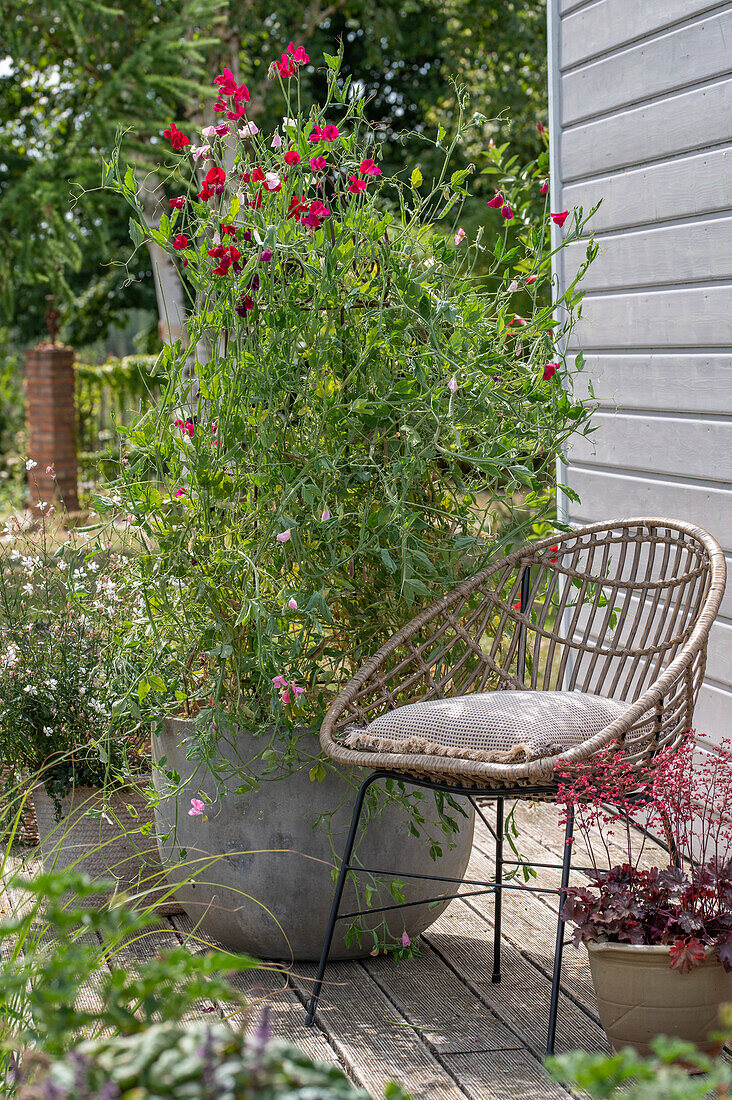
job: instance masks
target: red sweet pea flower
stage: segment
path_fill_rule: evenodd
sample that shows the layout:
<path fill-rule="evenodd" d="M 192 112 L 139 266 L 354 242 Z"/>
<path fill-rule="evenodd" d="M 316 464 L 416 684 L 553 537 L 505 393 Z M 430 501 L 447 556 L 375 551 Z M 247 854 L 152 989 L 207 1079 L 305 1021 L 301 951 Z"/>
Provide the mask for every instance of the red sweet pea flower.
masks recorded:
<path fill-rule="evenodd" d="M 537 122 L 537 129 L 540 135 L 542 135 L 546 132 L 546 128 L 541 122 Z"/>
<path fill-rule="evenodd" d="M 310 166 L 313 171 L 320 171 L 326 168 L 326 158 L 323 156 L 319 156 L 310 159 Z"/>
<path fill-rule="evenodd" d="M 543 196 L 547 194 L 549 190 L 549 183 L 545 180 L 540 187 L 540 194 Z"/>
<path fill-rule="evenodd" d="M 364 191 L 367 186 L 367 181 L 359 178 L 355 175 L 353 175 L 348 178 L 348 183 L 347 190 L 352 193 L 359 193 Z"/>
<path fill-rule="evenodd" d="M 253 298 L 248 294 L 242 294 L 240 304 L 235 307 L 235 311 L 239 316 L 244 317 L 247 311 L 253 309 L 255 304 Z"/>
<path fill-rule="evenodd" d="M 185 249 L 188 245 L 188 238 L 184 234 L 180 234 L 175 237 L 173 242 L 173 246 L 175 250 L 180 251 Z"/>
<path fill-rule="evenodd" d="M 287 165 L 296 165 L 301 161 L 301 157 L 299 153 L 291 150 L 285 153 L 284 160 Z"/>
<path fill-rule="evenodd" d="M 310 60 L 309 56 L 302 46 L 294 47 L 293 42 L 290 42 L 288 46 L 288 50 L 293 60 L 297 64 L 307 64 Z"/>
<path fill-rule="evenodd" d="M 253 199 L 250 200 L 248 205 L 255 209 L 259 209 L 263 204 L 263 192 L 261 187 L 257 192 Z"/>
<path fill-rule="evenodd" d="M 532 285 L 536 282 L 538 277 L 535 275 L 530 275 L 525 277 L 525 283 L 528 285 Z"/>
<path fill-rule="evenodd" d="M 547 381 L 551 380 L 555 373 L 558 371 L 560 364 L 555 362 L 546 364 L 543 373 L 542 380 Z"/>
<path fill-rule="evenodd" d="M 251 174 L 251 181 L 257 183 L 265 181 L 265 175 L 264 171 L 260 167 L 255 167 Z"/>
<path fill-rule="evenodd" d="M 236 227 L 232 225 L 221 225 L 221 233 L 236 237 Z"/>
<path fill-rule="evenodd" d="M 319 229 L 326 217 L 330 216 L 330 210 L 326 208 L 321 200 L 314 200 L 310 205 L 306 213 L 302 214 L 299 219 L 302 224 L 314 229 Z"/>
<path fill-rule="evenodd" d="M 171 122 L 169 129 L 163 132 L 163 137 L 170 139 L 173 150 L 179 150 L 190 144 L 190 139 L 183 133 L 177 129 L 175 123 Z"/>
<path fill-rule="evenodd" d="M 224 68 L 223 72 L 214 79 L 213 84 L 221 88 L 220 95 L 227 96 L 233 96 L 237 89 L 237 83 L 233 73 L 230 69 Z"/>
<path fill-rule="evenodd" d="M 504 199 L 502 195 L 499 191 L 496 191 L 493 199 L 487 201 L 487 206 L 491 208 L 501 208 L 504 204 Z"/>
<path fill-rule="evenodd" d="M 500 211 L 501 215 L 505 220 L 511 220 L 514 216 L 514 212 L 509 204 L 506 203 L 502 206 Z"/>
<path fill-rule="evenodd" d="M 555 213 L 551 213 L 550 217 L 553 222 L 560 227 L 562 227 L 568 216 L 568 210 L 563 212 Z"/>
<path fill-rule="evenodd" d="M 288 78 L 295 74 L 296 68 L 293 62 L 286 53 L 282 53 L 280 61 L 275 60 L 273 63 L 280 77 L 287 79 Z"/>
<path fill-rule="evenodd" d="M 315 125 L 311 133 L 309 134 L 308 139 L 309 142 L 315 144 L 319 143 L 322 139 L 323 130 L 317 125 Z"/>
<path fill-rule="evenodd" d="M 290 201 L 288 209 L 287 218 L 288 220 L 294 218 L 300 219 L 300 215 L 308 209 L 307 205 L 302 198 L 293 195 Z"/>
<path fill-rule="evenodd" d="M 207 254 L 212 257 L 217 258 L 224 257 L 226 250 L 223 245 L 220 244 L 208 250 Z"/>
<path fill-rule="evenodd" d="M 223 255 L 218 266 L 212 269 L 213 274 L 222 276 L 227 274 L 232 264 L 232 259 L 227 255 Z"/>
<path fill-rule="evenodd" d="M 220 194 L 224 189 L 226 177 L 225 173 L 223 169 L 215 166 L 210 169 L 206 175 L 202 189 L 198 196 L 205 201 L 216 194 Z"/>
<path fill-rule="evenodd" d="M 185 206 L 186 200 L 186 196 L 180 196 L 170 199 L 169 202 L 171 207 L 180 210 Z"/>
<path fill-rule="evenodd" d="M 188 435 L 188 437 L 193 438 L 195 431 L 195 424 L 190 420 L 184 421 L 179 419 L 174 422 L 174 426 L 179 430 L 182 436 Z"/>
<path fill-rule="evenodd" d="M 370 158 L 365 158 L 361 163 L 359 167 L 362 174 L 367 175 L 377 176 L 381 174 L 381 169 L 376 164 L 374 160 Z"/>
<path fill-rule="evenodd" d="M 239 105 L 234 109 L 228 109 L 226 113 L 226 117 L 231 120 L 237 120 L 240 118 L 244 117 L 246 113 L 246 109 L 243 105 Z"/>
<path fill-rule="evenodd" d="M 248 102 L 250 101 L 250 95 L 248 87 L 244 84 L 238 86 L 233 94 L 233 96 L 235 103 Z"/>

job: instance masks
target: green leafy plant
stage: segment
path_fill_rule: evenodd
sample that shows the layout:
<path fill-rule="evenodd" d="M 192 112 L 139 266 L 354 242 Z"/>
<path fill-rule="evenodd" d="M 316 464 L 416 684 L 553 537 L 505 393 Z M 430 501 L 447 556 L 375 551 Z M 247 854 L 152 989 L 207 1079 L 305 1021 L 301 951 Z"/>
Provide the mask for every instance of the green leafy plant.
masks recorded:
<path fill-rule="evenodd" d="M 572 433 L 587 430 L 589 410 L 571 397 L 570 377 L 581 364 L 565 363 L 560 350 L 582 304 L 577 281 L 596 251 L 590 242 L 576 278 L 558 300 L 552 293 L 548 219 L 569 220 L 561 247 L 581 239 L 587 222 L 581 211 L 530 217 L 523 190 L 544 194 L 540 172 L 500 171 L 500 153 L 489 154 L 501 201 L 490 200 L 487 224 L 469 239 L 459 223 L 475 166 L 452 170 L 453 157 L 468 130 L 484 123 L 470 114 L 464 89 L 456 88 L 457 117 L 452 134 L 440 126 L 428 143 L 441 162 L 433 178 L 408 165 L 389 177 L 380 168 L 379 130 L 366 120 L 364 100 L 340 74 L 341 56 L 325 55 L 326 101 L 303 105 L 298 74 L 308 55 L 295 46 L 269 69 L 284 96 L 284 121 L 266 136 L 245 114 L 249 93 L 227 69 L 217 78 L 219 123 L 192 140 L 172 123 L 164 132 L 175 153 L 165 166 L 164 213 L 157 228 L 148 228 L 133 170 L 121 167 L 118 152 L 104 168 L 104 180 L 132 206 L 131 233 L 137 249 L 152 241 L 172 257 L 189 292 L 188 341 L 167 347 L 161 362 L 170 380 L 157 405 L 123 431 L 124 465 L 102 504 L 125 511 L 137 549 L 129 585 L 146 610 L 136 627 L 154 654 L 157 675 L 140 680 L 138 697 L 152 712 L 197 715 L 199 753 L 214 755 L 217 731 L 230 722 L 273 733 L 289 752 L 304 729 L 317 725 L 332 694 L 364 657 L 426 602 L 484 564 L 495 548 L 547 513 L 555 457 Z M 530 308 L 518 316 L 512 302 L 520 289 Z"/>
<path fill-rule="evenodd" d="M 726 1095 L 732 1080 L 732 1070 L 726 1061 L 711 1058 L 701 1052 L 692 1044 L 676 1039 L 657 1037 L 650 1042 L 654 1055 L 646 1059 L 628 1048 L 611 1055 L 576 1051 L 546 1059 L 546 1065 L 553 1078 L 565 1085 L 574 1086 L 596 1100 L 609 1100 L 622 1097 L 627 1100 L 700 1100 L 713 1095 Z"/>

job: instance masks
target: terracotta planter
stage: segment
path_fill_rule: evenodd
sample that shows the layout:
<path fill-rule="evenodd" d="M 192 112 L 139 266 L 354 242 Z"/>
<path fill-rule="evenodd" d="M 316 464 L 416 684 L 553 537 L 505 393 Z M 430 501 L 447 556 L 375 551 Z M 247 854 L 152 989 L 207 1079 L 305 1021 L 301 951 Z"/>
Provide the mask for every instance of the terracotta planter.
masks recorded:
<path fill-rule="evenodd" d="M 343 850 L 355 800 L 356 789 L 367 773 L 354 774 L 352 780 L 331 770 L 321 782 L 310 781 L 307 766 L 290 774 L 286 766 L 281 778 L 262 780 L 257 789 L 237 793 L 241 780 L 228 781 L 224 792 L 207 767 L 186 758 L 186 747 L 193 725 L 185 720 L 166 720 L 163 732 L 152 739 L 153 760 L 180 776 L 183 790 L 173 795 L 162 769 L 154 769 L 154 783 L 161 800 L 155 810 L 162 862 L 170 865 L 169 880 L 181 884 L 177 896 L 187 912 L 206 934 L 233 950 L 247 952 L 259 958 L 309 960 L 319 959 L 334 891 L 332 872 Z M 430 856 L 428 839 L 409 835 L 407 811 L 391 803 L 369 823 L 356 848 L 362 866 L 461 878 L 467 866 L 472 846 L 474 819 L 472 808 L 464 802 L 468 816 L 462 822 L 455 847 L 450 850 L 442 833 L 433 828 L 445 842 L 443 857 L 435 862 Z M 398 941 L 405 930 L 412 940 L 432 924 L 449 903 L 425 904 L 362 918 L 363 927 L 376 928 L 386 915 L 391 936 Z M 258 773 L 265 768 L 259 756 L 268 739 L 240 731 L 231 741 L 223 736 L 216 750 L 220 758 Z M 331 958 L 367 957 L 373 947 L 373 937 L 364 934 L 362 944 L 345 942 L 348 920 L 337 923 Z M 451 884 L 403 879 L 406 900 L 415 902 L 455 891 Z M 206 809 L 206 820 L 188 814 L 192 800 L 202 792 L 214 801 Z M 372 902 L 373 907 L 394 904 L 385 875 Z M 353 912 L 361 906 L 352 885 L 346 887 L 341 913 Z M 318 818 L 331 813 L 331 837 Z M 318 751 L 317 737 L 306 735 L 312 742 L 312 754 Z"/>
<path fill-rule="evenodd" d="M 671 969 L 669 963 L 669 946 L 650 946 L 607 943 L 587 945 L 593 983 L 598 1001 L 600 1020 L 614 1050 L 629 1046 L 645 1056 L 650 1053 L 649 1041 L 658 1034 L 694 1042 L 706 1053 L 717 1053 L 721 1044 L 708 1036 L 720 1029 L 718 1015 L 720 1006 L 732 1000 L 732 973 L 728 973 L 717 960 L 713 949 L 708 951 L 706 961 L 685 975 Z"/>
<path fill-rule="evenodd" d="M 115 880 L 119 891 L 139 896 L 140 906 L 154 905 L 160 913 L 182 912 L 181 906 L 174 896 L 158 901 L 170 888 L 160 862 L 154 828 L 154 818 L 145 796 L 132 788 L 108 794 L 106 800 L 107 814 L 91 814 L 87 811 L 99 811 L 105 803 L 100 788 L 77 787 L 60 800 L 61 816 L 57 819 L 55 804 L 41 784 L 33 790 L 33 803 L 38 826 L 39 849 L 44 871 L 61 870 L 71 867 L 90 876 Z M 89 904 L 99 904 L 102 894 L 89 899 Z M 145 826 L 151 826 L 149 833 L 142 830 Z"/>

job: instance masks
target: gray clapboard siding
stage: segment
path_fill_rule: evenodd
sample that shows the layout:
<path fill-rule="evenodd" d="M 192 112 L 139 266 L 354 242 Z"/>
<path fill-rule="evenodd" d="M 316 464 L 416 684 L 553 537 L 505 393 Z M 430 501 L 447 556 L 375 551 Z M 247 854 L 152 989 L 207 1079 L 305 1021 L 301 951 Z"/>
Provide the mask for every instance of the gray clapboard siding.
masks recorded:
<path fill-rule="evenodd" d="M 691 346 L 715 348 L 726 347 L 732 343 L 732 295 L 729 286 L 710 286 L 690 289 L 647 290 L 624 293 L 603 294 L 591 293 L 584 299 L 583 316 L 573 333 L 571 346 L 595 350 L 605 348 L 622 350 L 636 348 L 686 347 Z"/>
<path fill-rule="evenodd" d="M 720 7 L 719 0 L 664 0 L 663 4 L 645 0 L 601 0 L 586 5 L 564 19 L 561 63 L 564 70 L 599 54 L 609 52 L 639 38 L 661 31 L 672 24 L 688 19 L 705 11 Z"/>
<path fill-rule="evenodd" d="M 681 479 L 654 477 L 623 471 L 571 465 L 567 476 L 569 485 L 579 494 L 582 503 L 573 505 L 570 515 L 573 522 L 594 522 L 600 519 L 627 516 L 659 516 L 684 519 L 711 531 L 725 549 L 732 551 L 732 492 L 724 485 L 703 485 L 686 483 Z M 713 459 L 710 463 L 710 471 L 714 470 Z"/>
<path fill-rule="evenodd" d="M 693 23 L 644 40 L 612 56 L 591 62 L 562 76 L 562 123 L 567 125 L 684 87 L 730 73 L 732 33 L 732 10 L 728 9 L 700 17 Z"/>
<path fill-rule="evenodd" d="M 596 238 L 599 250 L 582 284 L 586 290 L 603 290 L 695 282 L 723 278 L 729 274 L 732 251 L 732 215 L 658 228 L 649 227 Z M 565 263 L 576 268 L 581 265 L 587 246 L 579 243 L 568 248 Z"/>
<path fill-rule="evenodd" d="M 574 392 L 580 399 L 590 398 L 590 385 L 595 399 L 604 409 L 617 408 L 653 410 L 694 414 L 732 414 L 732 354 L 723 355 L 688 353 L 654 353 L 586 355 L 584 369 L 575 379 Z"/>
<path fill-rule="evenodd" d="M 576 439 L 569 452 L 570 461 L 590 465 L 599 464 L 690 478 L 709 479 L 713 468 L 724 471 L 732 471 L 732 419 L 704 420 L 694 417 L 687 418 L 617 413 L 598 411 L 592 421 L 598 430 L 588 437 Z"/>
<path fill-rule="evenodd" d="M 702 87 L 679 93 L 652 103 L 621 111 L 607 117 L 574 126 L 562 132 L 561 151 L 564 180 L 570 181 L 604 173 L 609 171 L 729 142 L 732 110 L 732 79 L 722 79 Z"/>
<path fill-rule="evenodd" d="M 729 208 L 732 185 L 732 147 L 728 146 L 613 174 L 588 181 L 565 186 L 563 207 L 581 206 L 587 211 L 602 201 L 591 222 L 591 231 L 596 234 L 617 229 L 723 211 Z"/>

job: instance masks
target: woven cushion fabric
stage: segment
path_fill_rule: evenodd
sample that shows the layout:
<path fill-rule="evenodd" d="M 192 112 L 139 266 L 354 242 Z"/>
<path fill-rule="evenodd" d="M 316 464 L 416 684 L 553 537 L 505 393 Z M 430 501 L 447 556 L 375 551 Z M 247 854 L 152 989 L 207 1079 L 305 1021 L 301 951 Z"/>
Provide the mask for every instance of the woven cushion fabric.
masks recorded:
<path fill-rule="evenodd" d="M 584 742 L 621 716 L 629 705 L 596 695 L 577 692 L 513 690 L 474 694 L 453 698 L 432 700 L 406 705 L 383 714 L 364 728 L 350 726 L 343 743 L 350 748 L 392 753 L 448 756 L 492 762 L 518 762 L 556 755 Z"/>

